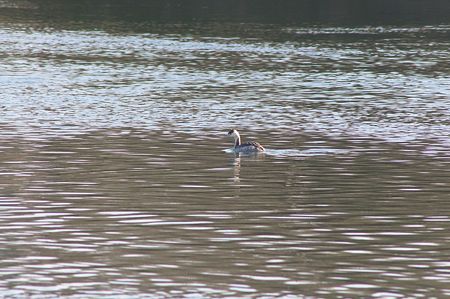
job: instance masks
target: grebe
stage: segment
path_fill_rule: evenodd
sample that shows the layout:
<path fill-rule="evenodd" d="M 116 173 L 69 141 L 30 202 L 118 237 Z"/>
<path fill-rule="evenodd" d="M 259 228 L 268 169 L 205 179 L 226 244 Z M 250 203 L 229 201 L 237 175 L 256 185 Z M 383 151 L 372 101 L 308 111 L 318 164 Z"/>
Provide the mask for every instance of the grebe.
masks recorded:
<path fill-rule="evenodd" d="M 234 129 L 231 129 L 228 133 L 228 135 L 230 135 L 234 137 L 235 141 L 234 145 L 233 150 L 236 153 L 242 152 L 243 153 L 249 153 L 264 152 L 265 150 L 263 146 L 257 142 L 252 141 L 244 143 L 241 143 L 241 140 L 240 135 L 238 131 Z"/>

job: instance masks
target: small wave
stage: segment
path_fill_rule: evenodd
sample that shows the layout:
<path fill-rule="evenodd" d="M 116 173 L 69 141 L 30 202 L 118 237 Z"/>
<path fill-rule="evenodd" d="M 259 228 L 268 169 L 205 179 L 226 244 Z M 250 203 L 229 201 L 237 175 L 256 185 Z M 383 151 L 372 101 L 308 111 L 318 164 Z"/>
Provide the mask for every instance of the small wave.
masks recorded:
<path fill-rule="evenodd" d="M 222 150 L 227 153 L 234 153 L 233 149 L 231 148 L 226 149 Z"/>

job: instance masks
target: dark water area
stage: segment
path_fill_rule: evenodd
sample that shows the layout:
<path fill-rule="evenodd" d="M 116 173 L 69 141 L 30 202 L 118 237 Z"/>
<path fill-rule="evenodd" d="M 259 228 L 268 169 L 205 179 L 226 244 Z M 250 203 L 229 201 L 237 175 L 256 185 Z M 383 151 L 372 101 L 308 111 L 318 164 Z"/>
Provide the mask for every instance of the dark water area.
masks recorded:
<path fill-rule="evenodd" d="M 448 1 L 0 1 L 0 298 L 434 298 L 450 297 L 450 22 Z M 268 151 L 258 155 L 235 155 L 231 149 L 233 142 L 226 134 L 230 128 L 238 128 L 245 140 L 258 140 Z"/>
<path fill-rule="evenodd" d="M 367 35 L 371 38 L 385 38 L 402 37 L 405 32 L 385 31 L 385 27 L 426 27 L 416 32 L 408 32 L 412 36 L 421 38 L 432 35 L 436 37 L 448 39 L 448 30 L 427 30 L 427 25 L 441 26 L 450 23 L 450 4 L 445 0 L 417 1 L 404 0 L 390 1 L 386 0 L 376 1 L 344 0 L 289 0 L 281 1 L 259 0 L 232 0 L 228 1 L 214 0 L 137 0 L 133 1 L 121 0 L 78 1 L 66 0 L 57 1 L 41 0 L 20 0 L 18 1 L 4 1 L 1 7 L 3 21 L 19 24 L 31 24 L 35 27 L 50 27 L 65 30 L 104 30 L 110 32 L 158 33 L 171 34 L 183 33 L 198 36 L 262 38 L 267 40 L 284 41 L 302 40 L 306 38 L 318 38 L 322 33 L 328 37 L 336 35 L 342 38 L 360 38 Z M 285 30 L 280 32 L 280 26 L 286 27 L 319 28 L 329 27 L 334 29 L 327 32 L 312 32 L 299 35 Z M 365 27 L 370 27 L 369 32 L 357 30 Z M 345 32 L 333 30 L 341 27 Z"/>
<path fill-rule="evenodd" d="M 103 19 L 133 21 L 148 21 L 168 23 L 191 22 L 233 22 L 283 24 L 317 24 L 372 25 L 380 24 L 385 25 L 395 25 L 416 23 L 431 24 L 437 24 L 449 21 L 450 9 L 449 1 L 441 0 L 421 1 L 399 0 L 395 1 L 383 0 L 376 1 L 360 0 L 287 0 L 281 1 L 259 0 L 231 0 L 227 1 L 213 0 L 137 0 L 133 1 L 119 0 L 80 1 L 64 0 L 59 1 L 39 0 L 13 2 L 12 7 L 33 8 L 36 16 L 47 17 L 51 19 L 75 19 L 94 20 Z"/>

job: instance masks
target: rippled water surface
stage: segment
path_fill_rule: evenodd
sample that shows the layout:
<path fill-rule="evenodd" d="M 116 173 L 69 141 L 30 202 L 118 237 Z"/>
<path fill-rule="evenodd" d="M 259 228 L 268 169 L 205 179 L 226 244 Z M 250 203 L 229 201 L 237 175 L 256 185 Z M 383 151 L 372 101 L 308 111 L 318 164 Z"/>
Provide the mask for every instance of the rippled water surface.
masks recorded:
<path fill-rule="evenodd" d="M 450 63 L 450 27 L 446 25 L 426 26 L 312 26 L 209 23 L 205 25 L 94 23 L 65 23 L 27 22 L 10 17 L 0 20 L 0 253 L 0 296 L 7 298 L 95 297 L 146 298 L 293 298 L 302 297 L 442 298 L 450 295 Z M 236 156 L 228 151 L 233 142 L 225 135 L 229 128 L 239 128 L 245 140 L 259 140 L 267 149 L 266 155 Z"/>

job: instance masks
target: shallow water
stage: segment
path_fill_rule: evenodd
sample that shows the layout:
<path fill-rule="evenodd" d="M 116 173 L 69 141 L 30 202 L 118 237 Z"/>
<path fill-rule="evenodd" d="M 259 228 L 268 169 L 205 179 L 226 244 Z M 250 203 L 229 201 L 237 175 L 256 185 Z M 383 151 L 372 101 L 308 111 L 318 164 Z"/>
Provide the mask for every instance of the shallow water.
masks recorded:
<path fill-rule="evenodd" d="M 441 298 L 450 295 L 450 201 L 450 134 L 449 26 L 328 26 L 241 24 L 212 25 L 206 28 L 168 24 L 129 24 L 125 29 L 120 22 L 52 23 L 35 19 L 26 21 L 9 17 L 1 21 L 0 168 L 0 297 L 116 297 L 131 298 L 197 297 L 206 298 L 243 297 L 247 298 L 312 296 L 316 297 Z M 233 143 L 226 135 L 229 128 L 239 128 L 245 140 L 259 140 L 267 149 L 266 154 L 237 156 L 227 151 Z"/>

